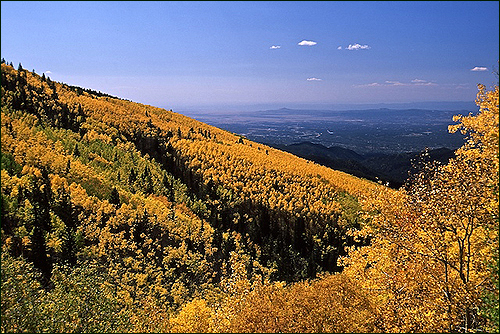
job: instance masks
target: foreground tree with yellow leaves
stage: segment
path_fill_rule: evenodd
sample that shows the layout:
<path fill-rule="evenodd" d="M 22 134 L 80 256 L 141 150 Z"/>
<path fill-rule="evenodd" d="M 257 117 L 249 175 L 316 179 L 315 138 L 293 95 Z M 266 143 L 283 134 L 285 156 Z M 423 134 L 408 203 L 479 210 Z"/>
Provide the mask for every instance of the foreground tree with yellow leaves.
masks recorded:
<path fill-rule="evenodd" d="M 498 151 L 499 134 L 498 86 L 489 92 L 480 84 L 476 102 L 480 108 L 480 114 L 454 117 L 460 123 L 449 128 L 451 132 L 459 131 L 470 136 L 465 145 L 456 151 L 456 157 L 444 166 L 428 163 L 406 188 L 396 192 L 388 190 L 364 201 L 369 224 L 360 234 L 372 237 L 370 246 L 352 252 L 345 262 L 347 269 L 342 273 L 360 282 L 378 310 L 380 329 L 387 332 L 400 331 L 466 331 L 492 327 L 481 314 L 483 291 L 490 291 L 498 297 L 498 279 L 494 283 L 495 269 L 490 265 L 498 252 L 498 172 L 499 168 Z"/>

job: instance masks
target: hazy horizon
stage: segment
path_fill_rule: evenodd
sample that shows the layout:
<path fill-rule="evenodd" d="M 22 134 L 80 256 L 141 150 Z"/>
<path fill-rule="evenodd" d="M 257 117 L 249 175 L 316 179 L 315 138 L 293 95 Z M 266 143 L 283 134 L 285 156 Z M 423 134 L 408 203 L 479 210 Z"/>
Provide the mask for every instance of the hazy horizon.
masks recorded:
<path fill-rule="evenodd" d="M 322 110 L 343 111 L 362 110 L 386 108 L 389 109 L 413 109 L 436 110 L 465 110 L 476 111 L 478 108 L 474 101 L 424 101 L 420 102 L 390 103 L 296 103 L 282 103 L 228 104 L 200 105 L 193 106 L 186 105 L 173 109 L 169 106 L 157 106 L 161 108 L 171 109 L 175 112 L 201 113 L 216 112 L 224 113 L 227 112 L 246 112 L 284 109 L 297 110 Z"/>

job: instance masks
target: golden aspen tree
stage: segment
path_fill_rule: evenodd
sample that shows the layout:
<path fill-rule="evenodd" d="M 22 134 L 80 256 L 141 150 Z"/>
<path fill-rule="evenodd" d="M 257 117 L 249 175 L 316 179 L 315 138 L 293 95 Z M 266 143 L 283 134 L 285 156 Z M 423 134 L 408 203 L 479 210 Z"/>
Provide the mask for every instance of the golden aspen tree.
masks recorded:
<path fill-rule="evenodd" d="M 388 189 L 365 201 L 369 224 L 362 235 L 371 237 L 371 245 L 352 252 L 345 262 L 347 267 L 344 273 L 362 282 L 365 292 L 373 298 L 374 305 L 380 305 L 377 312 L 382 331 L 469 331 L 483 328 L 485 319 L 480 318 L 481 296 L 483 289 L 492 289 L 491 268 L 487 265 L 498 250 L 498 229 L 494 228 L 498 221 L 498 86 L 487 92 L 483 86 L 479 86 L 477 102 L 480 109 L 478 114 L 454 118 L 461 123 L 451 127 L 450 131 L 460 130 L 469 135 L 468 141 L 456 152 L 456 156 L 446 165 L 427 164 L 422 172 L 416 176 L 407 189 L 396 192 Z"/>

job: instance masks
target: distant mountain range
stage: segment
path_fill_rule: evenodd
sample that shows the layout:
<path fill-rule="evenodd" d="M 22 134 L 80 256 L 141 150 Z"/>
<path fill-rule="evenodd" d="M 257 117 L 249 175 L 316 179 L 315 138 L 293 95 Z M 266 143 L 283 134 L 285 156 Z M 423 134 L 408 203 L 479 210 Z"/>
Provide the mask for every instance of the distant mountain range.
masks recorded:
<path fill-rule="evenodd" d="M 416 152 L 393 154 L 359 154 L 352 150 L 336 146 L 330 147 L 309 142 L 301 142 L 301 143 L 286 145 L 274 145 L 278 149 L 289 152 L 300 157 L 316 162 L 320 164 L 334 169 L 343 171 L 352 175 L 375 181 L 380 181 L 394 188 L 398 188 L 402 186 L 412 172 L 417 171 L 414 165 L 422 156 L 422 152 Z M 454 151 L 446 148 L 428 150 L 429 159 L 445 163 L 454 156 Z"/>
<path fill-rule="evenodd" d="M 225 111 L 238 111 L 245 112 L 259 110 L 273 110 L 282 108 L 298 110 L 334 110 L 338 111 L 376 109 L 380 108 L 401 109 L 418 109 L 441 110 L 477 110 L 476 104 L 472 101 L 427 101 L 425 102 L 389 103 L 300 103 L 290 103 L 284 104 L 272 103 L 250 104 L 241 105 L 241 104 L 208 105 L 198 106 L 177 106 L 176 109 L 183 110 L 183 113 L 189 114 L 193 112 L 212 110 Z M 168 109 L 173 106 L 164 106 Z"/>

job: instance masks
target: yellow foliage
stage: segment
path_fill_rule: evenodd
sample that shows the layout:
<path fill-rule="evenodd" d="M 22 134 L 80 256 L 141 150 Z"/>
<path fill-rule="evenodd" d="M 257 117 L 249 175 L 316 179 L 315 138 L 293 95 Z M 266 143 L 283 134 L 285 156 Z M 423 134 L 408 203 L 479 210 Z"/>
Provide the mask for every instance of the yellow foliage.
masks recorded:
<path fill-rule="evenodd" d="M 449 130 L 462 129 L 471 135 L 469 140 L 457 153 L 456 157 L 444 166 L 428 165 L 407 190 L 394 191 L 386 190 L 375 196 L 367 197 L 364 206 L 369 223 L 359 235 L 371 237 L 370 246 L 351 251 L 344 262 L 347 267 L 342 274 L 362 282 L 364 294 L 377 306 L 375 314 L 380 318 L 381 330 L 390 332 L 405 331 L 434 332 L 439 331 L 468 330 L 482 326 L 477 315 L 481 302 L 481 293 L 489 284 L 490 271 L 487 265 L 498 248 L 498 241 L 493 228 L 498 218 L 498 86 L 488 93 L 481 87 L 477 97 L 480 112 L 477 116 L 457 117 L 462 123 Z"/>
<path fill-rule="evenodd" d="M 170 331 L 174 333 L 201 333 L 214 332 L 214 317 L 215 315 L 211 308 L 207 306 L 205 300 L 197 298 L 185 304 L 181 310 L 174 318 L 170 319 Z"/>
<path fill-rule="evenodd" d="M 460 123 L 450 127 L 450 132 L 461 131 L 469 135 L 468 141 L 445 166 L 428 165 L 411 186 L 398 191 L 327 168 L 264 145 L 240 140 L 238 136 L 164 109 L 84 92 L 77 94 L 66 85 L 43 82 L 34 74 L 22 72 L 27 84 L 25 90 L 32 114 L 11 110 L 18 91 L 4 93 L 2 85 L 1 149 L 20 169 L 14 173 L 1 170 L 2 199 L 12 230 L 2 234 L 2 249 L 28 254 L 37 240 L 32 233 L 41 216 L 50 218 L 43 237 L 51 253 L 60 257 L 67 234 L 81 247 L 78 256 L 96 261 L 108 275 L 106 284 L 109 295 L 117 296 L 123 307 L 134 311 L 130 321 L 135 332 L 421 332 L 468 331 L 481 328 L 479 313 L 481 290 L 493 290 L 488 263 L 499 247 L 494 225 L 498 223 L 498 86 L 490 92 L 480 85 L 477 98 L 480 114 L 454 117 Z M 345 242 L 340 237 L 330 244 L 336 233 L 364 224 L 361 231 L 351 231 L 353 241 L 369 240 L 369 246 L 352 248 L 342 262 L 345 268 L 341 274 L 321 276 L 317 279 L 289 284 L 269 281 L 275 268 L 259 263 L 262 251 L 246 233 L 263 230 L 264 221 L 269 232 L 292 239 L 291 243 L 310 243 L 311 258 L 323 256 Z M 43 208 L 29 195 L 45 192 L 53 194 L 51 207 Z M 186 184 L 172 176 L 150 156 L 159 152 L 157 159 L 165 159 Z M 2 77 L 12 81 L 18 72 L 2 63 Z M 106 199 L 112 189 L 119 194 L 118 202 Z M 48 175 L 50 185 L 37 183 Z M 149 177 L 151 190 L 142 189 Z M 70 228 L 62 220 L 62 216 L 75 226 Z M 363 213 L 359 212 L 358 199 L 362 199 Z M 268 252 L 283 251 L 269 246 Z M 307 261 L 307 253 L 298 260 Z M 297 233 L 294 223 L 303 230 Z"/>

